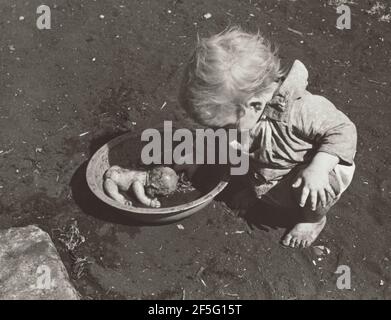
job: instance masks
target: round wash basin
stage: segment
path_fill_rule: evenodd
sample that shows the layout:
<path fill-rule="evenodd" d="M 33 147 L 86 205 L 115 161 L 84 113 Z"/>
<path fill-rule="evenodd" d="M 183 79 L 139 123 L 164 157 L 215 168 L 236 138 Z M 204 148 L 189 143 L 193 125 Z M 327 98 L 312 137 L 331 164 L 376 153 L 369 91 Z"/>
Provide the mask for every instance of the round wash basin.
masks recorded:
<path fill-rule="evenodd" d="M 227 168 L 222 166 L 203 165 L 199 165 L 195 171 L 194 176 L 195 181 L 194 185 L 198 192 L 192 198 L 176 194 L 176 201 L 166 201 L 170 206 L 164 207 L 165 201 L 159 198 L 162 203 L 162 208 L 148 208 L 138 204 L 133 201 L 133 206 L 126 206 L 114 200 L 107 196 L 103 188 L 103 177 L 106 170 L 113 165 L 118 165 L 127 168 L 134 168 L 139 167 L 142 144 L 139 137 L 132 133 L 127 133 L 113 139 L 104 145 L 93 155 L 88 164 L 86 174 L 88 186 L 98 199 L 119 211 L 118 214 L 124 214 L 136 220 L 149 223 L 164 223 L 173 222 L 188 217 L 206 206 L 227 186 L 229 177 Z"/>

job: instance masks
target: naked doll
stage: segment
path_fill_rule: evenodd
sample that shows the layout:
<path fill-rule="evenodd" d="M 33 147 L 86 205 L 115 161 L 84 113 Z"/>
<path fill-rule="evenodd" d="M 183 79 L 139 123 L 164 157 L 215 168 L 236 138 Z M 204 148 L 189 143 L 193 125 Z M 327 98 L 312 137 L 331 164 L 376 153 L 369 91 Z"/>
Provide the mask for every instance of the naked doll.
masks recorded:
<path fill-rule="evenodd" d="M 127 206 L 132 206 L 132 202 L 124 197 L 120 192 L 121 191 L 125 192 L 131 190 L 139 202 L 148 207 L 159 208 L 161 205 L 160 201 L 155 196 L 167 196 L 176 190 L 178 181 L 178 177 L 174 170 L 168 167 L 157 167 L 147 171 L 125 169 L 118 166 L 112 166 L 105 172 L 104 179 L 104 190 L 111 198 Z"/>

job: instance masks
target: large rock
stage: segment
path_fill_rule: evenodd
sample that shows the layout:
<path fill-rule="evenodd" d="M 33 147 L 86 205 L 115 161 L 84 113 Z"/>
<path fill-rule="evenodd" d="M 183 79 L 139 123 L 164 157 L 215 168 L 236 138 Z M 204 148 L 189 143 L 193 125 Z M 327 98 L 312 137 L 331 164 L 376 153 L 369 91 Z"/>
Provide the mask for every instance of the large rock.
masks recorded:
<path fill-rule="evenodd" d="M 78 294 L 70 282 L 67 272 L 49 235 L 36 226 L 31 225 L 23 228 L 13 228 L 0 231 L 0 299 L 19 299 L 28 300 L 39 299 L 53 299 L 75 300 L 79 299 Z"/>

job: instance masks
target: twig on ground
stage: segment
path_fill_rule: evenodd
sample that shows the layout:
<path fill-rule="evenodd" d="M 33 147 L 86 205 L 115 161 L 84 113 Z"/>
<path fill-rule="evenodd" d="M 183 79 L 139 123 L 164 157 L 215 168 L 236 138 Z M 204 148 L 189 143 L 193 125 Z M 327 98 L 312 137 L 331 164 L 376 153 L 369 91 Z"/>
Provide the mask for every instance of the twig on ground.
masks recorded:
<path fill-rule="evenodd" d="M 299 36 L 304 36 L 304 34 L 303 33 L 299 31 L 288 27 L 287 30 L 296 34 L 301 35 Z"/>

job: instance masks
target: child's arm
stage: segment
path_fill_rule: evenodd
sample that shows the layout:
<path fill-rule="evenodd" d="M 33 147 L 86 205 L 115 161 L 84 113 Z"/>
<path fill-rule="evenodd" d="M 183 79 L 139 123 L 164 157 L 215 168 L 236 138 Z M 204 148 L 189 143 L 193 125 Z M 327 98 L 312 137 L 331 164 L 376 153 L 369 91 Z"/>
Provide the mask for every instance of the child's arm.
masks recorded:
<path fill-rule="evenodd" d="M 304 98 L 303 102 L 297 110 L 293 110 L 292 121 L 294 128 L 306 139 L 314 143 L 317 152 L 308 167 L 301 171 L 294 182 L 293 187 L 297 188 L 303 186 L 300 206 L 304 206 L 309 195 L 310 196 L 312 209 L 315 210 L 319 199 L 323 206 L 326 206 L 326 193 L 335 198 L 335 194 L 330 185 L 329 180 L 329 173 L 334 169 L 337 164 L 352 165 L 356 150 L 357 134 L 354 124 L 341 111 L 337 110 L 333 104 L 325 98 L 320 96 L 312 95 Z"/>
<path fill-rule="evenodd" d="M 307 140 L 313 143 L 318 152 L 324 152 L 335 156 L 339 158 L 339 164 L 352 165 L 356 151 L 357 137 L 356 127 L 345 114 L 340 111 L 328 100 L 322 96 L 312 95 L 308 96 L 304 96 L 301 105 L 293 107 L 291 121 L 294 130 L 297 130 L 300 135 Z"/>

